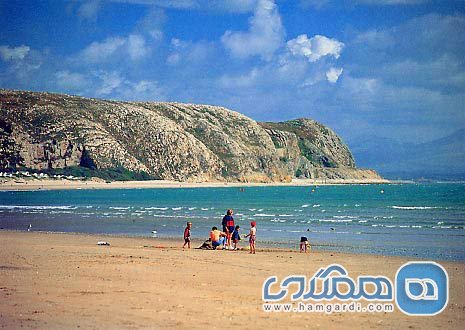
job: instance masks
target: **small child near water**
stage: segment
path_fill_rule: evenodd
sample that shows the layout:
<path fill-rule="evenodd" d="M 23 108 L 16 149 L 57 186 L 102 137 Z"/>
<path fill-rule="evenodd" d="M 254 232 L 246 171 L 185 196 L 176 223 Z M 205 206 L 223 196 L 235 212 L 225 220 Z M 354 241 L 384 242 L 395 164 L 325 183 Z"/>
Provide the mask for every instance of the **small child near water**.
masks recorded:
<path fill-rule="evenodd" d="M 191 222 L 187 222 L 187 225 L 184 231 L 184 242 L 183 249 L 187 245 L 189 249 L 191 248 L 190 241 L 191 232 L 190 232 L 192 225 L 192 223 Z"/>
<path fill-rule="evenodd" d="M 250 251 L 251 254 L 255 254 L 255 249 L 256 233 L 257 229 L 256 228 L 256 222 L 254 221 L 252 221 L 250 231 L 248 235 L 245 236 L 250 238 L 249 239 Z"/>
<path fill-rule="evenodd" d="M 234 250 L 237 250 L 237 246 L 240 239 L 240 232 L 239 234 L 240 226 L 238 225 L 236 225 L 231 237 L 232 241 L 234 245 Z"/>

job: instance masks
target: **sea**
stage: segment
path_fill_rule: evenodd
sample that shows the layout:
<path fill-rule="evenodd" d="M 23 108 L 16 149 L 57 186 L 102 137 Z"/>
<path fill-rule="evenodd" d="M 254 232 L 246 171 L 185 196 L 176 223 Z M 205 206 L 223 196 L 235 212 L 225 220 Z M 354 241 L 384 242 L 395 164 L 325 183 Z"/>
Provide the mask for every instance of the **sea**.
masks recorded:
<path fill-rule="evenodd" d="M 75 190 L 0 191 L 0 230 L 84 233 L 138 237 L 169 238 L 181 238 L 187 220 L 193 223 L 192 236 L 200 242 L 208 237 L 209 231 L 214 225 L 221 229 L 222 218 L 227 209 L 233 209 L 235 221 L 241 228 L 241 234 L 247 234 L 252 220 L 257 222 L 257 247 L 280 247 L 297 249 L 302 236 L 307 237 L 313 250 L 401 256 L 437 260 L 465 261 L 465 183 L 425 183 L 420 184 L 297 186 L 185 188 Z M 243 240 L 241 244 L 246 247 L 247 241 Z"/>

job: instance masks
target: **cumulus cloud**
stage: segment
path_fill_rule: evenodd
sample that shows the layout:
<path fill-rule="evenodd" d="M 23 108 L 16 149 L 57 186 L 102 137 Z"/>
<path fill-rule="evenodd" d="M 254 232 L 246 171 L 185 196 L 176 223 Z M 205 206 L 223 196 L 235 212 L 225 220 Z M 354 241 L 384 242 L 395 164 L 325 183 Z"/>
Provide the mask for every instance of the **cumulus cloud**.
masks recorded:
<path fill-rule="evenodd" d="M 337 59 L 340 57 L 340 54 L 344 46 L 344 43 L 338 41 L 338 40 L 325 37 L 326 36 L 316 35 L 309 40 L 306 34 L 302 34 L 296 38 L 288 41 L 287 46 L 289 50 L 293 55 L 306 57 L 311 62 L 316 62 L 321 58 L 327 56 L 331 56 Z"/>
<path fill-rule="evenodd" d="M 0 57 L 5 61 L 12 61 L 23 60 L 30 50 L 30 47 L 23 45 L 18 47 L 0 46 Z"/>
<path fill-rule="evenodd" d="M 329 82 L 332 83 L 336 83 L 338 80 L 343 71 L 343 68 L 337 68 L 331 67 L 326 73 L 326 77 Z"/>
<path fill-rule="evenodd" d="M 253 16 L 250 20 L 249 30 L 245 32 L 227 30 L 221 38 L 224 47 L 230 51 L 232 55 L 241 58 L 246 58 L 252 56 L 260 56 L 266 60 L 270 60 L 277 49 L 280 48 L 283 42 L 285 33 L 277 7 L 273 1 L 267 0 L 259 0 Z"/>
<path fill-rule="evenodd" d="M 79 60 L 82 60 L 88 63 L 101 63 L 106 61 L 117 55 L 127 55 L 131 60 L 136 61 L 145 57 L 149 54 L 151 50 L 146 44 L 144 37 L 140 35 L 134 34 L 127 37 L 110 37 L 101 42 L 93 42 L 83 50 L 82 50 L 78 56 Z"/>

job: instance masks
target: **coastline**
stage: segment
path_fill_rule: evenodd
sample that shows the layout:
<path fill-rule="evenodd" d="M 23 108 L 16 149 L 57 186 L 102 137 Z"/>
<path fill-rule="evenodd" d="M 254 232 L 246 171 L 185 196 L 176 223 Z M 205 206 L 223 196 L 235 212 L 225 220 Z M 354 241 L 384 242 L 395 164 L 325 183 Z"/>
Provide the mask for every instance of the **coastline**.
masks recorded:
<path fill-rule="evenodd" d="M 433 317 L 415 317 L 404 315 L 396 307 L 394 313 L 265 313 L 262 308 L 261 290 L 263 281 L 274 274 L 280 278 L 294 274 L 312 275 L 320 268 L 335 263 L 345 266 L 352 278 L 362 274 L 383 275 L 393 279 L 398 268 L 411 259 L 405 258 L 318 251 L 305 254 L 278 249 L 266 250 L 257 249 L 257 255 L 250 255 L 245 251 L 226 251 L 182 250 L 180 240 L 53 233 L 0 231 L 1 250 L 0 287 L 0 326 L 10 328 L 24 327 L 29 328 L 126 328 L 130 327 L 173 328 L 237 327 L 252 322 L 256 328 L 302 327 L 345 328 L 359 327 L 418 328 L 442 328 L 461 329 L 465 323 L 464 280 L 465 262 L 440 262 L 448 272 L 450 281 L 450 296 L 448 305 L 444 311 Z M 97 246 L 99 240 L 109 241 L 111 246 Z"/>
<path fill-rule="evenodd" d="M 294 179 L 290 182 L 272 182 L 268 183 L 246 182 L 182 182 L 163 180 L 131 181 L 118 181 L 106 182 L 102 180 L 73 180 L 29 179 L 27 180 L 7 180 L 0 182 L 0 190 L 5 191 L 25 191 L 48 190 L 62 190 L 85 189 L 135 189 L 158 188 L 191 188 L 236 187 L 253 187 L 276 186 L 297 186 L 330 185 L 373 184 L 386 184 L 395 183 L 388 180 L 325 180 L 303 179 Z"/>

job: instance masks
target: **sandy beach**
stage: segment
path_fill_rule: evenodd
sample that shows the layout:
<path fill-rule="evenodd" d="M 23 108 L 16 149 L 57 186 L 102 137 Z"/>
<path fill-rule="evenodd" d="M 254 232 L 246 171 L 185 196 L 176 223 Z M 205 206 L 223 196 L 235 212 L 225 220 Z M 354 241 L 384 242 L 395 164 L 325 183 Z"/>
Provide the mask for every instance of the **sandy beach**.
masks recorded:
<path fill-rule="evenodd" d="M 269 276 L 276 275 L 280 278 L 293 274 L 303 274 L 309 277 L 321 267 L 336 263 L 344 265 L 352 277 L 362 274 L 384 275 L 392 279 L 400 265 L 411 260 L 406 258 L 319 252 L 305 254 L 283 250 L 258 251 L 255 256 L 243 251 L 228 251 L 182 250 L 180 241 L 161 239 L 46 233 L 0 231 L 0 326 L 6 328 L 175 328 L 250 327 L 262 329 L 269 328 L 436 328 L 463 329 L 465 324 L 465 300 L 464 263 L 441 262 L 450 277 L 450 296 L 447 308 L 441 313 L 432 317 L 415 317 L 405 315 L 396 308 L 393 313 L 334 313 L 330 315 L 323 313 L 267 313 L 263 311 L 261 293 L 263 281 Z M 99 240 L 109 241 L 112 246 L 96 246 Z"/>
<path fill-rule="evenodd" d="M 163 180 L 131 181 L 118 181 L 106 182 L 102 180 L 57 180 L 43 179 L 41 180 L 35 179 L 7 180 L 0 181 L 0 190 L 21 191 L 44 190 L 59 190 L 82 189 L 130 189 L 153 188 L 191 188 L 224 187 L 243 187 L 266 186 L 299 186 L 322 185 L 359 184 L 381 184 L 390 183 L 390 180 L 324 180 L 302 179 L 294 179 L 289 182 L 273 182 L 267 183 L 245 182 L 182 182 Z"/>

